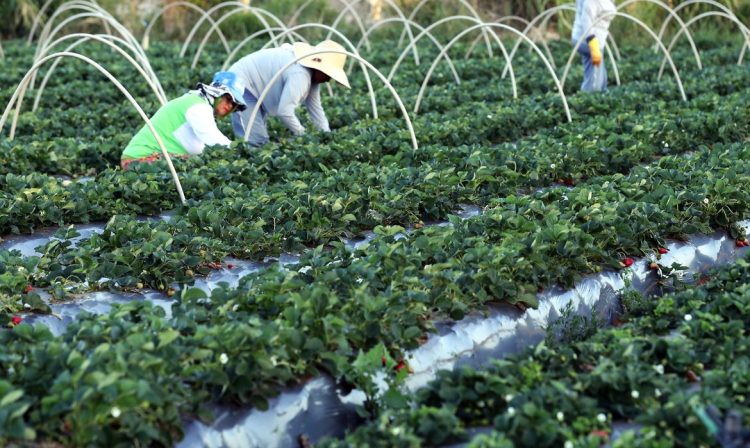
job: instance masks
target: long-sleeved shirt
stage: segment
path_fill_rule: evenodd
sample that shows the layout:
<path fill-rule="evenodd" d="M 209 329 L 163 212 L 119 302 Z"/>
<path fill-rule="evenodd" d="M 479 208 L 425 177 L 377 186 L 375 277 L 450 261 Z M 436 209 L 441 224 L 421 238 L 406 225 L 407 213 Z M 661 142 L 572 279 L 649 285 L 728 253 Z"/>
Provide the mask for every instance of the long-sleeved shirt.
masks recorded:
<path fill-rule="evenodd" d="M 213 108 L 206 102 L 190 106 L 185 113 L 186 122 L 187 126 L 184 126 L 175 131 L 175 135 L 181 142 L 189 154 L 194 155 L 201 154 L 206 146 L 211 146 L 218 145 L 227 147 L 231 145 L 231 140 L 224 135 L 218 128 L 215 120 Z"/>
<path fill-rule="evenodd" d="M 214 109 L 209 100 L 201 95 L 196 91 L 191 91 L 186 94 L 172 100 L 160 108 L 150 120 L 155 130 L 166 149 L 170 154 L 182 156 L 201 154 L 206 145 L 216 145 L 229 146 L 232 142 L 220 132 L 217 126 L 214 115 Z M 131 140 L 122 155 L 122 159 L 138 159 L 152 156 L 161 152 L 160 147 L 150 128 L 145 124 Z"/>
<path fill-rule="evenodd" d="M 282 74 L 281 78 L 271 89 L 263 101 L 263 106 L 268 114 L 279 118 L 290 131 L 296 135 L 302 135 L 305 131 L 295 112 L 296 108 L 304 103 L 315 128 L 327 132 L 331 130 L 321 103 L 320 84 L 312 84 L 312 75 L 309 69 L 297 63 L 291 66 Z M 232 65 L 229 70 L 237 74 L 251 93 L 258 98 L 273 77 L 289 63 L 295 60 L 293 47 L 288 43 L 279 48 L 261 50 L 244 57 Z"/>
<path fill-rule="evenodd" d="M 585 38 L 591 35 L 596 36 L 601 47 L 604 48 L 608 34 L 609 27 L 615 16 L 612 14 L 617 11 L 614 3 L 610 0 L 576 0 L 576 13 L 572 35 L 572 40 L 575 45 L 582 37 Z M 586 45 L 584 40 L 582 45 Z M 598 20 L 601 16 L 602 20 Z"/>

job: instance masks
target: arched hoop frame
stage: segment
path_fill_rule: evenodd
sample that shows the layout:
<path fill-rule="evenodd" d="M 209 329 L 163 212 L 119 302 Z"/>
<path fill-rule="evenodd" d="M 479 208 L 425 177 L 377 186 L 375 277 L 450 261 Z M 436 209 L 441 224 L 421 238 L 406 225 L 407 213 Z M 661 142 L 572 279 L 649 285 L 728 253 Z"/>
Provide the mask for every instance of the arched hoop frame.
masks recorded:
<path fill-rule="evenodd" d="M 412 31 L 406 24 L 408 23 L 402 9 L 392 0 L 384 0 L 389 7 L 394 10 L 396 14 L 399 18 L 404 19 L 405 30 L 412 44 L 414 41 L 414 37 Z M 355 0 L 348 2 L 348 7 L 336 17 L 331 25 L 332 28 L 336 28 L 350 8 L 353 12 L 353 7 L 363 0 Z M 420 64 L 418 50 L 416 46 L 412 46 L 416 66 Z M 370 50 L 368 42 L 368 51 Z M 330 38 L 331 34 L 327 37 Z"/>
<path fill-rule="evenodd" d="M 196 68 L 199 58 L 213 31 L 220 28 L 219 27 L 222 23 L 229 18 L 239 13 L 249 12 L 255 15 L 263 24 L 264 28 L 273 39 L 275 36 L 274 32 L 269 30 L 273 28 L 266 22 L 262 20 L 262 13 L 264 10 L 257 8 L 242 6 L 244 7 L 239 7 L 228 12 L 218 19 L 204 36 L 196 53 L 191 64 L 191 68 Z M 283 23 L 279 22 L 278 27 L 286 30 L 287 28 Z"/>
<path fill-rule="evenodd" d="M 470 16 L 451 16 L 439 20 L 430 25 L 417 35 L 413 42 L 403 50 L 391 69 L 388 76 L 388 81 L 390 82 L 405 58 L 411 46 L 416 46 L 417 42 L 433 29 L 445 23 L 461 20 L 468 21 L 477 25 L 484 25 L 485 23 Z M 495 33 L 490 33 L 499 47 L 505 58 L 507 63 L 505 68 L 510 70 L 511 76 L 511 81 L 514 98 L 518 97 L 515 77 L 512 65 L 512 58 L 510 58 L 503 43 Z M 504 24 L 502 27 L 506 27 Z"/>
<path fill-rule="evenodd" d="M 52 4 L 56 0 L 47 0 L 37 13 L 34 18 L 27 42 L 30 45 L 33 41 L 36 31 L 39 25 L 42 21 L 42 17 L 43 17 L 47 10 Z M 82 0 L 78 1 L 71 1 L 67 4 L 75 4 L 73 3 L 89 6 L 96 7 L 99 5 L 93 0 Z M 106 24 L 105 27 L 107 33 L 111 33 Z"/>
<path fill-rule="evenodd" d="M 511 22 L 517 22 L 521 23 L 525 26 L 529 26 L 529 21 L 519 16 L 510 15 L 512 16 L 507 16 L 497 17 L 493 20 L 486 23 L 493 23 L 508 24 Z M 476 46 L 482 38 L 482 35 L 478 35 L 474 40 L 467 51 L 464 59 L 469 59 L 473 52 Z M 548 55 L 551 53 L 546 42 L 546 39 L 542 39 L 541 43 Z"/>
<path fill-rule="evenodd" d="M 645 2 L 656 5 L 667 11 L 669 13 L 668 18 L 670 19 L 674 18 L 680 26 L 680 34 L 685 33 L 693 52 L 699 70 L 702 70 L 702 62 L 697 48 L 692 35 L 687 27 L 685 23 L 675 11 L 675 10 L 661 0 L 627 0 L 616 6 L 617 11 L 621 11 L 628 6 L 633 4 Z"/>
<path fill-rule="evenodd" d="M 368 36 L 377 29 L 388 24 L 398 22 L 403 23 L 404 19 L 398 18 L 388 18 L 374 23 L 366 32 L 366 33 L 358 43 L 356 47 L 357 52 L 359 52 L 361 46 L 366 37 Z M 449 65 L 450 69 L 457 84 L 460 84 L 460 78 L 451 59 L 446 54 L 446 59 Z M 443 49 L 443 46 L 432 33 L 428 31 L 424 34 L 435 44 L 439 51 Z M 415 22 L 411 22 L 406 25 L 415 27 L 419 32 L 425 32 L 425 28 Z M 350 73 L 353 65 L 349 69 Z"/>
<path fill-rule="evenodd" d="M 149 37 L 152 29 L 161 16 L 171 9 L 179 7 L 184 7 L 199 13 L 203 19 L 208 21 L 212 26 L 216 22 L 208 15 L 204 9 L 192 3 L 184 1 L 177 1 L 168 4 L 157 11 L 149 22 L 144 32 L 141 42 L 142 47 L 146 50 L 148 50 L 150 42 Z M 226 51 L 229 52 L 230 48 L 226 38 L 221 30 L 217 29 L 217 34 Z"/>
<path fill-rule="evenodd" d="M 23 78 L 14 92 L 0 120 L 0 133 L 12 108 L 25 84 L 29 83 L 32 73 L 49 61 L 65 57 L 75 58 L 83 61 L 93 66 L 115 85 L 123 94 L 134 107 L 154 136 L 160 148 L 170 170 L 182 204 L 186 204 L 186 199 L 178 176 L 175 169 L 168 152 L 149 118 L 128 90 L 109 72 L 99 64 L 93 60 L 85 56 L 72 52 L 61 52 L 46 56 L 33 64 L 33 65 Z M 11 134 L 8 139 L 12 140 L 15 137 Z"/>
<path fill-rule="evenodd" d="M 715 7 L 728 16 L 733 17 L 733 21 L 739 25 L 744 29 L 748 28 L 739 19 L 730 8 L 714 0 L 688 0 L 679 4 L 674 7 L 674 12 L 677 13 L 683 9 L 691 5 L 706 5 Z M 658 34 L 659 40 L 662 40 L 667 27 L 671 19 L 671 15 L 663 22 Z M 750 46 L 750 43 L 746 39 L 746 43 L 744 44 L 740 54 L 739 63 L 741 63 L 747 50 Z M 655 51 L 658 50 L 655 44 Z"/>
<path fill-rule="evenodd" d="M 231 7 L 235 7 L 233 10 L 225 14 L 215 22 L 204 36 L 205 41 L 220 24 L 230 16 L 240 12 L 249 12 L 257 18 L 263 27 L 267 30 L 271 27 L 264 16 L 272 18 L 280 28 L 287 28 L 285 24 L 277 17 L 264 9 L 252 7 L 238 1 L 227 1 L 214 6 L 205 12 L 211 18 L 213 13 L 223 8 Z M 184 57 L 188 47 L 200 27 L 204 23 L 205 16 L 196 22 L 183 43 L 180 53 L 180 57 Z M 268 33 L 273 37 L 273 32 Z"/>
<path fill-rule="evenodd" d="M 60 23 L 51 31 L 46 27 L 54 22 L 53 16 L 47 23 L 40 37 L 35 54 L 34 60 L 38 60 L 40 56 L 47 53 L 51 45 L 50 43 L 67 24 L 86 18 L 98 18 L 111 25 L 122 37 L 122 41 L 126 42 L 128 47 L 141 62 L 143 68 L 152 75 L 151 78 L 157 87 L 162 97 L 167 98 L 158 78 L 150 64 L 148 58 L 136 39 L 123 25 L 106 12 L 92 11 L 94 12 L 84 12 L 68 17 Z M 37 72 L 35 71 L 31 79 L 30 88 L 35 86 Z"/>
<path fill-rule="evenodd" d="M 742 65 L 744 53 L 744 49 L 750 44 L 750 31 L 736 16 L 717 11 L 710 11 L 698 15 L 692 18 L 685 24 L 685 28 L 680 30 L 673 37 L 666 51 L 670 52 L 681 36 L 683 30 L 687 30 L 690 26 L 699 21 L 711 17 L 717 17 L 724 18 L 731 21 L 737 25 L 740 30 L 740 33 L 744 35 L 745 41 L 741 52 L 738 59 L 737 65 Z M 660 68 L 658 78 L 660 80 L 663 74 L 667 62 L 666 57 L 662 62 Z"/>
<path fill-rule="evenodd" d="M 146 73 L 147 69 L 143 67 L 132 57 L 124 50 L 114 43 L 115 42 L 128 46 L 127 42 L 115 36 L 107 35 L 96 35 L 84 33 L 74 33 L 76 34 L 65 35 L 46 48 L 50 50 L 58 44 L 67 40 L 78 39 L 62 51 L 64 52 L 71 52 L 78 46 L 86 42 L 91 40 L 99 42 L 108 46 L 117 52 L 127 60 L 139 73 L 144 79 L 152 90 L 162 106 L 168 101 L 167 97 L 159 89 L 152 79 L 155 75 Z M 36 96 L 32 108 L 32 112 L 37 110 L 39 104 L 45 88 L 55 69 L 64 58 L 59 58 L 55 60 L 47 71 L 36 93 Z M 17 102 L 18 106 L 17 112 L 12 129 L 15 129 L 15 119 L 17 119 L 24 93 L 22 92 Z M 41 56 L 47 56 L 45 51 Z"/>
<path fill-rule="evenodd" d="M 268 34 L 268 30 L 264 30 L 260 30 L 248 36 L 244 39 L 238 44 L 231 51 L 225 60 L 222 66 L 222 72 L 228 69 L 234 59 L 240 51 L 242 49 L 249 43 L 260 36 Z M 291 34 L 297 39 L 304 42 L 308 42 L 306 38 L 299 34 L 295 32 L 291 32 Z M 282 32 L 288 30 L 277 27 L 273 27 L 268 29 L 275 32 Z"/>
<path fill-rule="evenodd" d="M 75 0 L 63 4 L 52 13 L 42 29 L 39 36 L 39 41 L 35 55 L 39 53 L 39 48 L 49 41 L 67 25 L 76 21 L 86 18 L 101 19 L 104 27 L 105 34 L 112 34 L 110 24 L 124 39 L 129 41 L 137 47 L 139 44 L 129 31 L 107 11 L 96 4 L 87 0 Z M 53 29 L 56 19 L 67 12 L 78 13 L 65 18 Z"/>
<path fill-rule="evenodd" d="M 408 113 L 399 95 L 385 76 L 367 61 L 357 54 L 342 50 L 328 50 L 315 51 L 294 59 L 287 64 L 280 70 L 274 76 L 269 82 L 266 87 L 261 93 L 249 119 L 244 137 L 247 141 L 252 129 L 252 127 L 264 100 L 272 88 L 281 78 L 284 72 L 299 61 L 307 57 L 323 54 L 342 54 L 350 57 L 355 58 L 365 65 L 369 70 L 373 71 L 386 86 L 396 101 L 406 122 L 411 138 L 411 142 L 414 150 L 418 150 L 418 144 L 412 123 Z"/>
<path fill-rule="evenodd" d="M 555 83 L 562 101 L 568 122 L 572 122 L 572 118 L 566 97 L 563 90 L 563 85 L 558 78 L 553 67 L 536 44 L 530 39 L 514 28 L 503 24 L 491 23 L 480 23 L 464 30 L 454 37 L 443 49 L 436 59 L 435 59 L 422 84 L 414 108 L 414 114 L 418 113 L 420 105 L 428 84 L 437 66 L 446 53 L 459 41 L 466 35 L 472 32 L 483 28 L 502 29 L 518 35 L 530 45 L 541 59 L 550 73 Z"/>
<path fill-rule="evenodd" d="M 566 80 L 575 56 L 586 36 L 590 35 L 596 25 L 601 21 L 611 18 L 621 17 L 629 20 L 637 24 L 657 41 L 665 56 L 668 60 L 672 69 L 675 79 L 683 101 L 687 102 L 687 97 L 684 90 L 683 84 L 673 60 L 669 52 L 662 42 L 658 41 L 656 33 L 642 21 L 628 14 L 620 12 L 615 12 L 603 15 L 597 18 L 577 42 L 566 64 L 562 79 L 562 85 L 564 86 Z"/>
<path fill-rule="evenodd" d="M 280 40 L 288 34 L 304 29 L 317 28 L 327 30 L 341 39 L 349 48 L 352 53 L 359 55 L 358 51 L 352 42 L 344 35 L 339 31 L 329 26 L 321 24 L 301 24 L 293 27 L 272 38 L 266 43 L 262 49 L 264 49 Z M 373 112 L 373 118 L 377 119 L 378 117 L 377 103 L 375 94 L 369 74 L 364 65 L 361 61 L 358 61 L 363 72 L 371 101 L 372 110 Z"/>
<path fill-rule="evenodd" d="M 363 36 L 366 32 L 366 28 L 361 18 L 354 8 L 352 7 L 351 3 L 345 0 L 338 0 L 344 7 L 344 11 L 349 11 L 351 16 L 354 20 L 360 31 Z M 304 10 L 315 0 L 307 0 L 298 8 L 288 22 L 288 26 L 292 26 L 296 25 L 299 17 L 303 10 Z M 371 49 L 370 42 L 366 40 L 366 45 L 369 52 Z"/>
<path fill-rule="evenodd" d="M 466 0 L 455 0 L 468 11 L 470 15 L 477 19 L 478 21 L 483 22 L 481 17 L 473 6 Z M 416 17 L 419 12 L 430 0 L 420 0 L 420 2 L 416 5 L 407 18 L 409 21 L 416 22 Z M 484 39 L 486 44 L 489 56 L 493 57 L 490 40 L 486 29 L 482 29 L 482 36 Z M 403 44 L 404 36 L 405 32 L 403 30 L 398 43 L 399 49 Z"/>

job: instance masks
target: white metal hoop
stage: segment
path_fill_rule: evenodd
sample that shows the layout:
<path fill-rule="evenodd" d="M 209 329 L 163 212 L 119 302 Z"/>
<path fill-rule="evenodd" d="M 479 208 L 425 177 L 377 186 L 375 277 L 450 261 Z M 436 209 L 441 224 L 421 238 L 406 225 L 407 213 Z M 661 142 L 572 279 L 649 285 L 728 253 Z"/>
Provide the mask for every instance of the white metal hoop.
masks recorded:
<path fill-rule="evenodd" d="M 429 32 L 436 27 L 449 22 L 461 20 L 468 21 L 475 24 L 486 24 L 470 16 L 452 16 L 450 17 L 442 18 L 427 27 L 417 36 L 411 44 L 405 48 L 399 56 L 389 72 L 388 79 L 390 82 L 408 53 L 410 46 L 416 46 L 416 43 Z M 498 36 L 494 33 L 490 33 L 490 34 L 498 45 L 509 63 L 504 67 L 510 70 L 514 96 L 517 95 L 516 82 L 514 72 L 512 66 L 512 57 L 508 58 L 504 45 Z"/>
<path fill-rule="evenodd" d="M 483 23 L 483 20 L 474 7 L 466 0 L 456 0 L 461 5 L 474 17 L 479 21 Z M 420 0 L 420 1 L 411 12 L 407 19 L 416 23 L 416 16 L 418 13 L 429 0 Z M 481 37 L 483 37 L 487 48 L 489 57 L 493 57 L 491 45 L 486 30 L 482 30 L 482 34 Z M 404 35 L 403 30 L 398 43 L 399 48 L 403 45 Z"/>
<path fill-rule="evenodd" d="M 82 33 L 63 36 L 58 42 L 71 39 L 78 38 L 75 42 L 68 46 L 63 52 L 71 52 L 78 46 L 88 41 L 93 40 L 103 43 L 109 46 L 125 58 L 139 73 L 144 79 L 154 93 L 160 104 L 164 105 L 168 100 L 158 88 L 151 77 L 141 65 L 137 61 L 121 48 L 108 40 L 119 40 L 120 43 L 127 45 L 128 44 L 115 36 L 103 35 L 100 36 Z M 55 60 L 47 71 L 36 93 L 35 99 L 32 108 L 32 112 L 36 111 L 40 102 L 45 88 L 55 69 L 63 59 L 59 58 Z M 21 100 L 18 100 L 18 107 L 19 111 L 21 106 Z M 23 99 L 23 94 L 19 97 Z"/>
<path fill-rule="evenodd" d="M 418 150 L 418 144 L 411 120 L 401 98 L 391 84 L 380 71 L 367 61 L 358 55 L 344 50 L 323 50 L 315 51 L 294 59 L 287 64 L 280 70 L 272 78 L 261 93 L 249 119 L 244 137 L 247 141 L 250 134 L 256 117 L 265 98 L 268 94 L 273 86 L 280 80 L 285 71 L 304 58 L 321 54 L 342 54 L 357 59 L 365 65 L 368 69 L 372 70 L 390 91 L 397 103 L 407 124 L 407 127 L 411 137 L 413 149 Z"/>
<path fill-rule="evenodd" d="M 349 2 L 348 3 L 348 7 L 337 16 L 330 27 L 337 28 L 338 24 L 343 18 L 347 10 L 357 4 L 363 0 L 354 0 Z M 392 8 L 396 13 L 398 17 L 405 20 L 407 19 L 402 10 L 393 0 L 384 0 L 386 4 Z M 418 50 L 415 46 L 413 52 L 416 66 L 420 64 Z M 414 37 L 410 28 L 407 25 L 405 28 L 406 32 L 410 40 L 413 44 Z M 368 51 L 370 50 L 368 43 Z"/>
<path fill-rule="evenodd" d="M 517 30 L 509 26 L 503 24 L 489 23 L 482 23 L 470 27 L 464 30 L 454 37 L 444 48 L 439 56 L 435 59 L 422 84 L 415 104 L 414 113 L 418 113 L 418 110 L 427 85 L 433 73 L 444 54 L 464 36 L 473 31 L 483 28 L 503 29 L 512 33 L 520 35 L 534 50 L 546 66 L 550 73 L 556 85 L 563 104 L 568 122 L 572 122 L 572 117 L 568 105 L 567 99 L 563 90 L 563 86 L 557 76 L 553 68 L 542 52 L 534 42 Z"/>
<path fill-rule="evenodd" d="M 676 14 L 675 10 L 661 0 L 627 0 L 616 7 L 618 11 L 619 11 L 632 4 L 643 2 L 654 4 L 664 9 L 669 13 L 668 17 L 676 20 L 680 26 L 680 33 L 686 33 L 688 40 L 694 54 L 699 71 L 702 70 L 702 62 L 697 48 L 691 33 L 686 27 L 685 22 Z M 659 77 L 660 80 L 661 75 Z"/>
<path fill-rule="evenodd" d="M 147 51 L 149 47 L 149 39 L 150 33 L 155 24 L 161 16 L 169 10 L 178 7 L 185 7 L 199 13 L 206 20 L 213 25 L 215 22 L 212 17 L 208 15 L 204 9 L 192 3 L 185 1 L 177 1 L 168 4 L 156 12 L 147 26 L 144 32 L 141 42 L 142 47 Z M 229 52 L 230 48 L 225 36 L 219 28 L 216 32 L 227 52 Z"/>
<path fill-rule="evenodd" d="M 253 13 L 265 29 L 269 29 L 270 25 L 261 14 L 265 14 L 275 20 L 280 27 L 286 29 L 286 25 L 275 16 L 268 12 L 259 8 L 250 7 L 249 5 L 239 1 L 227 1 L 216 5 L 206 11 L 207 16 L 211 17 L 213 13 L 223 8 L 235 6 L 235 10 L 244 10 Z M 206 16 L 204 16 L 196 22 L 183 43 L 179 56 L 184 57 L 187 51 L 187 49 L 193 38 L 204 21 Z M 212 25 L 212 30 L 215 28 L 216 24 Z M 274 35 L 271 31 L 269 34 Z M 209 35 L 212 31 L 206 34 Z"/>
<path fill-rule="evenodd" d="M 703 19 L 710 17 L 719 17 L 727 19 L 733 22 L 739 27 L 740 31 L 745 37 L 745 41 L 743 45 L 743 51 L 750 43 L 750 31 L 736 16 L 717 11 L 709 11 L 694 17 L 685 24 L 684 30 L 686 30 L 695 23 Z M 673 36 L 673 37 L 667 49 L 670 52 L 682 34 L 683 28 Z M 662 61 L 657 79 L 661 79 L 667 61 L 665 57 Z M 742 50 L 738 59 L 737 65 L 741 65 L 744 54 Z"/>
<path fill-rule="evenodd" d="M 204 36 L 196 53 L 191 64 L 191 68 L 195 68 L 204 48 L 207 43 L 209 38 L 215 29 L 219 29 L 219 27 L 225 20 L 238 13 L 245 12 L 249 12 L 255 15 L 263 25 L 265 29 L 272 38 L 275 37 L 273 31 L 269 31 L 273 28 L 263 19 L 261 14 L 264 10 L 258 8 L 243 6 L 232 10 L 222 16 L 215 22 Z M 283 23 L 279 23 L 279 28 L 288 29 Z"/>
<path fill-rule="evenodd" d="M 365 35 L 358 43 L 356 47 L 358 53 L 365 37 L 369 36 L 372 32 L 381 27 L 388 24 L 398 22 L 403 23 L 404 19 L 398 18 L 388 18 L 375 23 L 367 30 Z M 456 70 L 451 58 L 446 55 L 446 59 L 449 65 L 451 71 L 457 84 L 460 84 L 460 78 Z M 435 45 L 439 51 L 442 50 L 443 46 L 432 33 L 426 30 L 426 35 Z M 415 22 L 411 22 L 407 24 L 414 27 L 421 32 L 425 32 L 425 28 Z M 351 65 L 349 71 L 351 73 Z"/>

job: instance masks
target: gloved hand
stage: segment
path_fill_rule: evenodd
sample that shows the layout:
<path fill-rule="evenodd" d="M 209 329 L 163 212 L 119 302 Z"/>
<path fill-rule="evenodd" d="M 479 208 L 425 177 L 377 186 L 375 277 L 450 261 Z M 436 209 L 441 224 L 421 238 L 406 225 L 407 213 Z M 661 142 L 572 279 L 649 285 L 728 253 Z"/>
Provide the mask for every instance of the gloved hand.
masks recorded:
<path fill-rule="evenodd" d="M 593 65 L 597 67 L 601 64 L 602 60 L 602 56 L 600 44 L 598 40 L 595 36 L 591 36 L 588 40 L 588 44 Z"/>

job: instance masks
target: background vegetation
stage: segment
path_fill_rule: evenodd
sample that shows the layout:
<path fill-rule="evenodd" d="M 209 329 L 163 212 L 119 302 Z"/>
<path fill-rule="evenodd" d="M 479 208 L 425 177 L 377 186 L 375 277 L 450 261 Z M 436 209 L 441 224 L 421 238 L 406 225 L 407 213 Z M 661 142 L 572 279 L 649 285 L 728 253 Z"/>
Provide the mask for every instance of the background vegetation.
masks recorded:
<path fill-rule="evenodd" d="M 530 19 L 549 7 L 570 2 L 572 0 L 468 0 L 486 20 L 493 20 L 502 16 L 514 15 Z M 8 18 L 0 24 L 0 37 L 5 38 L 21 37 L 27 34 L 35 17 L 46 0 L 3 0 L 0 4 L 0 17 Z M 159 4 L 166 4 L 177 0 L 100 0 L 99 4 L 106 8 L 138 35 L 143 29 Z M 181 8 L 171 9 L 162 19 L 163 25 L 154 30 L 163 33 L 162 37 L 177 38 L 184 36 L 196 19 L 196 14 Z M 297 23 L 312 22 L 331 23 L 343 6 L 342 0 L 312 0 L 298 19 Z M 428 23 L 447 14 L 466 13 L 458 1 L 431 1 L 423 8 L 418 18 L 419 22 Z M 288 22 L 296 10 L 307 0 L 259 0 L 251 3 L 270 11 Z M 251 14 L 238 14 L 225 23 L 221 29 L 231 35 L 241 35 L 260 29 L 256 19 Z M 659 25 L 666 15 L 663 9 L 655 5 L 642 2 L 629 7 L 629 11 L 653 27 Z M 384 0 L 363 0 L 357 7 L 364 16 L 377 11 L 380 2 L 383 16 L 392 14 Z M 732 9 L 746 23 L 750 13 L 750 0 L 718 0 Z M 551 22 L 552 31 L 564 36 L 568 31 L 573 16 L 566 12 Z M 625 33 L 630 37 L 636 38 L 644 35 L 636 26 L 619 20 L 615 25 L 615 32 L 619 35 Z M 725 20 L 707 21 L 712 29 L 735 29 L 734 25 Z M 206 9 L 225 0 L 187 0 Z M 395 0 L 406 11 L 411 11 L 420 0 Z M 687 11 L 689 17 L 707 9 L 703 5 L 690 5 Z M 665 0 L 672 7 L 686 0 Z M 53 11 L 55 6 L 65 0 L 56 0 L 48 11 Z M 84 28 L 96 24 L 83 24 Z"/>

